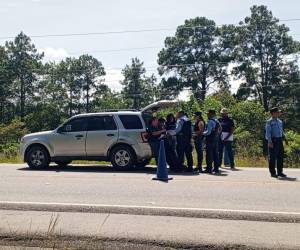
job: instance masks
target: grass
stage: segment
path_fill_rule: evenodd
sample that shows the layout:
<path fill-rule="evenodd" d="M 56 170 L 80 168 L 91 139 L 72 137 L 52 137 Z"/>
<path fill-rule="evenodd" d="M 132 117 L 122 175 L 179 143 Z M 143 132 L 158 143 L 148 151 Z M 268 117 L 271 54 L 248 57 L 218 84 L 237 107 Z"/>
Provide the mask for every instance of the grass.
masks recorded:
<path fill-rule="evenodd" d="M 21 158 L 17 156 L 15 157 L 6 157 L 2 155 L 0 155 L 0 163 L 23 163 L 23 162 Z"/>

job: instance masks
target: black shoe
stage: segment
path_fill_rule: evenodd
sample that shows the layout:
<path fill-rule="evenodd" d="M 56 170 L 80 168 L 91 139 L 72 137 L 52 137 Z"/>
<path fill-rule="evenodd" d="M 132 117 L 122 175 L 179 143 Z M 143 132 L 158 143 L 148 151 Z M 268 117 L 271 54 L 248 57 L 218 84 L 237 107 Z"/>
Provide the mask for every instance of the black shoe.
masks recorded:
<path fill-rule="evenodd" d="M 212 174 L 212 170 L 205 169 L 204 173 Z"/>
<path fill-rule="evenodd" d="M 283 173 L 280 174 L 278 174 L 279 177 L 286 178 L 288 176 Z"/>
<path fill-rule="evenodd" d="M 192 168 L 187 168 L 185 171 L 185 172 L 192 173 L 194 172 L 194 169 Z"/>
<path fill-rule="evenodd" d="M 274 178 L 278 178 L 278 175 L 276 174 L 271 174 L 271 177 Z"/>

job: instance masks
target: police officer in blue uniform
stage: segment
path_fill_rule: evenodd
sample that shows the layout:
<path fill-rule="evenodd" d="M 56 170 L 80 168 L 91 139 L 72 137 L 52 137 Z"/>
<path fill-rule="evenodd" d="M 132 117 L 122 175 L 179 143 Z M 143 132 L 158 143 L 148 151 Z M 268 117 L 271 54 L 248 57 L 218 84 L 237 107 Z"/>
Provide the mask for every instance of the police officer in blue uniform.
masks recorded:
<path fill-rule="evenodd" d="M 288 144 L 287 140 L 286 140 L 283 128 L 283 122 L 279 119 L 281 111 L 276 107 L 275 107 L 270 110 L 270 111 L 272 118 L 271 118 L 266 122 L 265 131 L 265 139 L 267 140 L 268 144 L 269 165 L 269 169 L 271 176 L 275 178 L 280 177 L 286 177 L 286 176 L 283 172 L 283 165 L 284 151 L 283 140 L 285 140 L 286 144 Z M 276 165 L 277 167 L 277 174 L 276 171 Z"/>
<path fill-rule="evenodd" d="M 210 173 L 210 175 L 213 171 L 214 173 L 219 174 L 219 167 L 220 165 L 218 151 L 218 145 L 219 135 L 221 130 L 221 126 L 218 120 L 215 118 L 216 114 L 215 110 L 209 110 L 207 116 L 208 116 L 208 120 L 207 124 L 206 129 L 203 133 L 205 137 L 206 141 L 206 162 L 207 166 L 205 172 L 206 173 Z M 212 165 L 214 162 L 214 169 L 212 169 Z"/>
<path fill-rule="evenodd" d="M 191 143 L 192 135 L 192 126 L 191 122 L 184 111 L 181 111 L 177 113 L 177 120 L 175 132 L 177 137 L 177 150 L 179 165 L 182 169 L 187 171 L 188 172 L 193 172 L 193 158 L 192 154 L 193 148 Z M 184 166 L 184 157 L 186 157 L 188 166 L 187 169 Z"/>

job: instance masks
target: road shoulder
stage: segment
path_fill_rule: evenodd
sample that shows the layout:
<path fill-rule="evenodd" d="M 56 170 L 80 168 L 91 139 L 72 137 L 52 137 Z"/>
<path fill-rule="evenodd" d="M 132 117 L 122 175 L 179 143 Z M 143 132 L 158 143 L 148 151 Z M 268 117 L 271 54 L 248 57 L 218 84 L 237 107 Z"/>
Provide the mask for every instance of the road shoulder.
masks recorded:
<path fill-rule="evenodd" d="M 79 239 L 80 237 L 94 239 L 104 239 L 114 241 L 134 242 L 142 244 L 161 245 L 173 247 L 195 247 L 204 246 L 218 247 L 224 250 L 224 246 L 230 247 L 234 246 L 238 249 L 256 248 L 279 249 L 300 249 L 300 223 L 284 223 L 213 219 L 193 218 L 187 218 L 167 216 L 150 216 L 140 215 L 81 213 L 59 213 L 35 211 L 26 211 L 0 210 L 0 232 L 1 238 L 12 236 L 15 238 L 21 238 L 26 236 L 32 239 L 44 237 L 53 239 L 63 237 L 71 239 Z"/>

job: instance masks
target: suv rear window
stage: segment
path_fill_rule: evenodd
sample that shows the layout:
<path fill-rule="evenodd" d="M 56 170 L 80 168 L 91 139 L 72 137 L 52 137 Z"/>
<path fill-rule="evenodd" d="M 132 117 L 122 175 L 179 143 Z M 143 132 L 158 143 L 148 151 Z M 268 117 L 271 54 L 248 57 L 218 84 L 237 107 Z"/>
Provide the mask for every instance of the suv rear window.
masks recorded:
<path fill-rule="evenodd" d="M 139 116 L 135 115 L 119 115 L 119 117 L 125 129 L 131 130 L 138 129 L 143 129 L 143 126 Z"/>
<path fill-rule="evenodd" d="M 116 130 L 117 128 L 117 127 L 112 116 L 93 116 L 95 117 L 90 117 L 88 123 L 88 131 L 92 131 L 107 130 Z"/>

